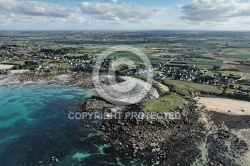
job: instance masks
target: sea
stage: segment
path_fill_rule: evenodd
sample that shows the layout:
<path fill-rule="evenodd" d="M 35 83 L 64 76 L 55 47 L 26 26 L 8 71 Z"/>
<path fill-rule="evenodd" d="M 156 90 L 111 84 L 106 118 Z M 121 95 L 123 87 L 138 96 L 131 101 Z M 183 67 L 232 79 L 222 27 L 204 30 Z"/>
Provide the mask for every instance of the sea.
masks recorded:
<path fill-rule="evenodd" d="M 73 120 L 68 117 L 68 113 L 74 108 L 76 100 L 84 100 L 91 97 L 91 92 L 85 89 L 54 85 L 12 85 L 8 86 L 1 86 L 0 89 L 0 166 L 8 166 L 29 165 L 33 166 L 40 165 L 58 165 L 62 166 L 95 165 L 123 165 L 119 158 L 114 157 L 105 153 L 106 149 L 110 148 L 110 144 L 96 137 L 89 139 L 89 136 L 98 135 L 98 131 L 91 127 L 89 127 L 84 119 Z"/>

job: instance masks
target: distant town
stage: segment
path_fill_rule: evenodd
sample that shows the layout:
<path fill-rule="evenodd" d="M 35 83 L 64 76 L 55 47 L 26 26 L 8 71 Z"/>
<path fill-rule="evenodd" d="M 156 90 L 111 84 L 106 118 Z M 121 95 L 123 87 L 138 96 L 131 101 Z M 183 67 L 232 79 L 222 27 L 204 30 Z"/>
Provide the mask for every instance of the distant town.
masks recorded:
<path fill-rule="evenodd" d="M 131 32 L 101 33 L 80 33 L 70 32 L 66 33 L 60 32 L 55 33 L 43 32 L 36 33 L 30 32 L 1 32 L 0 55 L 0 62 L 2 66 L 0 70 L 0 74 L 4 75 L 21 71 L 31 71 L 36 73 L 47 72 L 67 72 L 72 71 L 91 72 L 96 62 L 96 58 L 106 49 L 114 45 L 131 45 L 144 51 L 150 59 L 153 66 L 154 74 L 154 80 L 169 86 L 166 79 L 216 86 L 221 88 L 224 92 L 232 93 L 238 95 L 249 97 L 250 77 L 248 51 L 250 52 L 250 46 L 247 41 L 249 37 L 239 32 L 231 33 L 226 41 L 223 37 L 227 35 L 227 32 L 217 34 L 210 32 L 191 33 L 163 32 L 151 32 L 135 33 Z M 139 59 L 128 52 L 118 52 L 107 58 L 100 68 L 103 72 L 107 71 L 109 66 L 118 58 L 121 62 L 123 58 L 128 58 L 134 60 L 137 64 L 135 67 L 125 63 L 119 69 L 119 73 L 122 75 L 144 76 L 146 72 L 146 65 L 142 64 Z M 218 40 L 212 40 L 215 36 Z M 242 55 L 236 56 L 242 52 Z"/>

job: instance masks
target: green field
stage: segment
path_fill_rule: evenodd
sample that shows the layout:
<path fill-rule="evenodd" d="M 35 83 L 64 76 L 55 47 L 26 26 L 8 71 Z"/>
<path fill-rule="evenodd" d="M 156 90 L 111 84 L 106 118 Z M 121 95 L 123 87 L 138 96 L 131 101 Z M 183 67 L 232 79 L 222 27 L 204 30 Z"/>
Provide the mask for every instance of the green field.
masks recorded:
<path fill-rule="evenodd" d="M 186 82 L 178 80 L 163 79 L 163 84 L 167 85 L 170 89 L 171 91 L 175 92 L 180 95 L 186 96 L 191 95 L 196 92 L 205 94 L 218 95 L 222 94 L 223 93 L 223 89 L 224 88 L 211 85 L 200 84 L 191 82 Z M 234 92 L 233 90 L 229 89 L 225 92 L 232 95 Z"/>
<path fill-rule="evenodd" d="M 198 58 L 191 61 L 172 61 L 172 63 L 176 64 L 181 63 L 179 64 L 184 63 L 185 63 L 189 65 L 195 65 L 202 68 L 212 68 L 214 66 L 221 66 L 223 64 L 223 60 L 209 60 L 200 58 L 198 59 Z"/>
<path fill-rule="evenodd" d="M 175 94 L 171 94 L 162 97 L 158 99 L 152 99 L 145 102 L 141 105 L 144 107 L 150 112 L 169 112 L 169 111 L 174 109 L 183 104 L 183 100 L 181 96 Z"/>
<path fill-rule="evenodd" d="M 128 59 L 133 61 L 134 62 L 143 63 L 143 60 L 138 56 L 133 53 L 129 52 L 117 52 L 112 54 L 108 57 L 115 57 L 120 58 L 125 60 Z M 147 57 L 150 61 L 151 64 L 157 64 L 163 61 L 167 61 L 169 59 L 164 58 L 151 56 L 147 56 Z"/>
<path fill-rule="evenodd" d="M 228 49 L 222 52 L 222 57 L 230 58 L 234 58 L 242 60 L 245 60 L 250 59 L 250 49 Z"/>

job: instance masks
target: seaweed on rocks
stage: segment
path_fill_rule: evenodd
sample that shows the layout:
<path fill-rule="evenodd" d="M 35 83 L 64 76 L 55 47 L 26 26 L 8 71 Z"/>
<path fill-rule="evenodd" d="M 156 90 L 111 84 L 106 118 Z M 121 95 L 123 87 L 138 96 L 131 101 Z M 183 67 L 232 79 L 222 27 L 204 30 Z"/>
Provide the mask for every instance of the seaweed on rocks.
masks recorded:
<path fill-rule="evenodd" d="M 199 112 L 196 111 L 194 102 L 186 102 L 183 107 L 176 110 L 182 114 L 181 118 L 173 120 L 152 119 L 127 118 L 125 114 L 133 112 L 140 108 L 136 105 L 127 107 L 122 113 L 122 118 L 116 119 L 107 119 L 100 121 L 96 127 L 103 132 L 103 136 L 108 142 L 112 142 L 114 150 L 107 150 L 115 156 L 118 157 L 123 156 L 123 158 L 136 159 L 147 165 L 151 165 L 156 162 L 159 162 L 164 165 L 171 165 L 178 163 L 182 165 L 189 165 L 199 154 L 199 150 L 195 143 L 203 141 L 205 137 L 203 125 L 198 121 L 199 117 Z"/>
<path fill-rule="evenodd" d="M 115 113 L 119 113 L 120 117 L 118 118 L 105 118 L 92 121 L 88 124 L 100 132 L 98 139 L 112 145 L 104 150 L 106 155 L 112 158 L 119 158 L 123 164 L 132 164 L 127 161 L 136 161 L 138 166 L 139 164 L 150 165 L 157 163 L 161 165 L 220 165 L 235 166 L 240 165 L 237 159 L 243 156 L 248 150 L 248 144 L 241 139 L 229 128 L 223 122 L 224 115 L 217 114 L 219 117 L 214 118 L 213 113 L 210 114 L 197 106 L 197 102 L 192 99 L 186 99 L 182 107 L 177 108 L 171 112 L 181 114 L 180 118 L 174 119 L 154 119 L 142 118 L 139 116 L 134 116 L 141 114 L 143 115 L 149 113 L 139 107 L 141 105 L 134 105 L 123 107 L 114 106 L 99 99 L 89 99 L 90 104 L 85 103 L 85 108 L 78 108 L 83 111 L 96 111 L 112 113 L 115 109 Z M 164 113 L 154 113 L 161 117 L 167 115 Z M 91 164 L 93 161 L 87 158 L 84 162 Z M 81 141 L 86 142 L 85 136 L 81 136 Z M 242 128 L 246 125 L 239 124 Z M 203 115 L 205 114 L 205 122 Z"/>

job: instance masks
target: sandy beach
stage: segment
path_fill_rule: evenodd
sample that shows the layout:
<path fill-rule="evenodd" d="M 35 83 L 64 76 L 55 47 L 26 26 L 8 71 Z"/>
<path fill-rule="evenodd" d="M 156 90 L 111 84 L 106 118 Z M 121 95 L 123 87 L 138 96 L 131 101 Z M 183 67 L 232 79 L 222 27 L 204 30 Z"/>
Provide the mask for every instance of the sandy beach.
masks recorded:
<path fill-rule="evenodd" d="M 212 111 L 221 112 L 219 113 L 224 113 L 232 115 L 250 115 L 250 102 L 237 100 L 227 99 L 220 98 L 216 98 L 200 97 L 201 98 L 196 98 L 202 107 L 203 104 L 208 110 Z"/>

